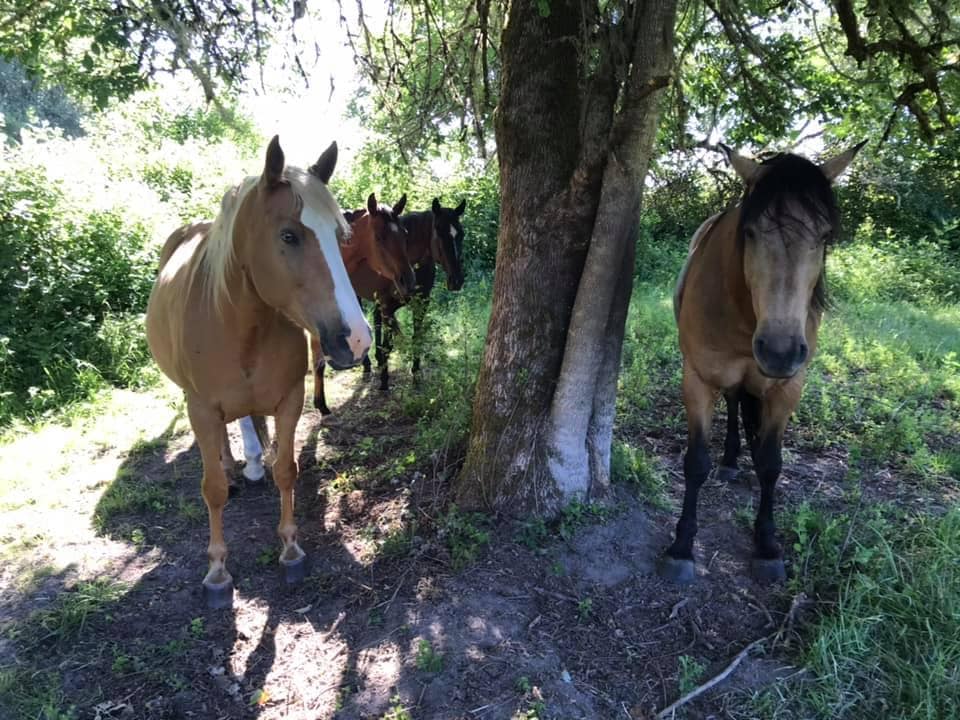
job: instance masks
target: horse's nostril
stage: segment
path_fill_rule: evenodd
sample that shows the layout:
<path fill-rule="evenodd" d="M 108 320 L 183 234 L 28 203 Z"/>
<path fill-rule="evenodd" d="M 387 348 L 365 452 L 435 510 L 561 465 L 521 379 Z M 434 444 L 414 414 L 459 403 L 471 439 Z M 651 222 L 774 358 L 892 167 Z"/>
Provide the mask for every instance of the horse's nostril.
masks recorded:
<path fill-rule="evenodd" d="M 807 357 L 809 349 L 807 344 L 801 340 L 798 350 L 799 361 L 803 362 Z"/>

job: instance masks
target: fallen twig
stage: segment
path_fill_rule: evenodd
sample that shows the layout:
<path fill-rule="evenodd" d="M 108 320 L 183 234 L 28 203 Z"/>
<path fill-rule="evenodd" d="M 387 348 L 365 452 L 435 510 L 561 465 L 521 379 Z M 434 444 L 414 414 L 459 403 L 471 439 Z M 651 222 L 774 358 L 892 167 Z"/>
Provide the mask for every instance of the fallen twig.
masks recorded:
<path fill-rule="evenodd" d="M 805 593 L 800 593 L 793 598 L 788 612 L 777 631 L 753 641 L 743 648 L 721 672 L 701 685 L 695 688 L 659 712 L 655 717 L 659 720 L 674 716 L 676 710 L 725 680 L 752 651 L 769 640 L 774 640 L 774 644 L 780 641 L 784 633 L 792 628 L 793 623 L 796 612 L 805 604 L 807 599 Z"/>
<path fill-rule="evenodd" d="M 731 674 L 751 651 L 773 637 L 775 633 L 753 641 L 741 650 L 723 671 L 706 682 L 695 688 L 658 713 L 655 717 L 659 720 L 674 716 L 675 711 L 723 681 Z"/>

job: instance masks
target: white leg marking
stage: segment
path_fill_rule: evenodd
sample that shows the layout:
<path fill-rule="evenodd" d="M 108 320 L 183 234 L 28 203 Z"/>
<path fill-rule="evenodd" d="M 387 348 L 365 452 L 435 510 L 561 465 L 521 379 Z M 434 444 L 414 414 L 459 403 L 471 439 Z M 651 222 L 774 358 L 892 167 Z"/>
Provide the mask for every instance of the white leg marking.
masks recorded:
<path fill-rule="evenodd" d="M 262 449 L 251 416 L 240 417 L 239 423 L 243 442 L 244 453 L 246 464 L 242 472 L 245 478 L 251 481 L 257 481 L 262 480 L 265 474 L 262 457 Z"/>

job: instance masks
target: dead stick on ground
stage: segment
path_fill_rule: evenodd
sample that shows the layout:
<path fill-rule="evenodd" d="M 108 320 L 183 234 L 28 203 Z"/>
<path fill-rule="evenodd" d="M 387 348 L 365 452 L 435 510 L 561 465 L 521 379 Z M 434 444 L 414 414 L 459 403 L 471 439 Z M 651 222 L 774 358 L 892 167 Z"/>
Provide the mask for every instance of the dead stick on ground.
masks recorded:
<path fill-rule="evenodd" d="M 771 639 L 779 639 L 784 632 L 792 626 L 794 616 L 799 608 L 803 606 L 806 599 L 805 593 L 800 593 L 792 599 L 790 608 L 781 625 L 777 631 L 752 642 L 742 649 L 720 673 L 683 696 L 662 710 L 655 716 L 657 720 L 663 720 L 674 715 L 675 711 L 715 686 L 724 681 L 753 650 Z"/>
<path fill-rule="evenodd" d="M 659 712 L 656 716 L 657 720 L 662 720 L 672 716 L 675 711 L 724 680 L 734 671 L 744 658 L 755 648 L 772 638 L 775 634 L 771 634 L 750 643 L 732 660 L 724 670 L 705 683 L 699 686 Z"/>

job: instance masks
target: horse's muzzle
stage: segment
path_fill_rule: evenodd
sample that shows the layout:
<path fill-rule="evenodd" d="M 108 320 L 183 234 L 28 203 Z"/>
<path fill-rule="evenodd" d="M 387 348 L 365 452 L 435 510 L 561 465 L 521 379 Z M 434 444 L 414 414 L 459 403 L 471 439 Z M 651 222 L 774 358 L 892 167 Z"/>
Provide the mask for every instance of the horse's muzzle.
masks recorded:
<path fill-rule="evenodd" d="M 809 355 L 809 348 L 803 336 L 793 335 L 764 334 L 755 336 L 753 343 L 753 354 L 761 373 L 767 377 L 777 379 L 787 379 L 793 377 L 804 365 Z"/>
<path fill-rule="evenodd" d="M 362 360 L 363 356 L 356 358 L 349 342 L 350 334 L 349 328 L 344 327 L 338 332 L 334 333 L 325 328 L 321 328 L 319 332 L 322 350 L 328 365 L 335 370 L 343 370 L 358 365 Z"/>

